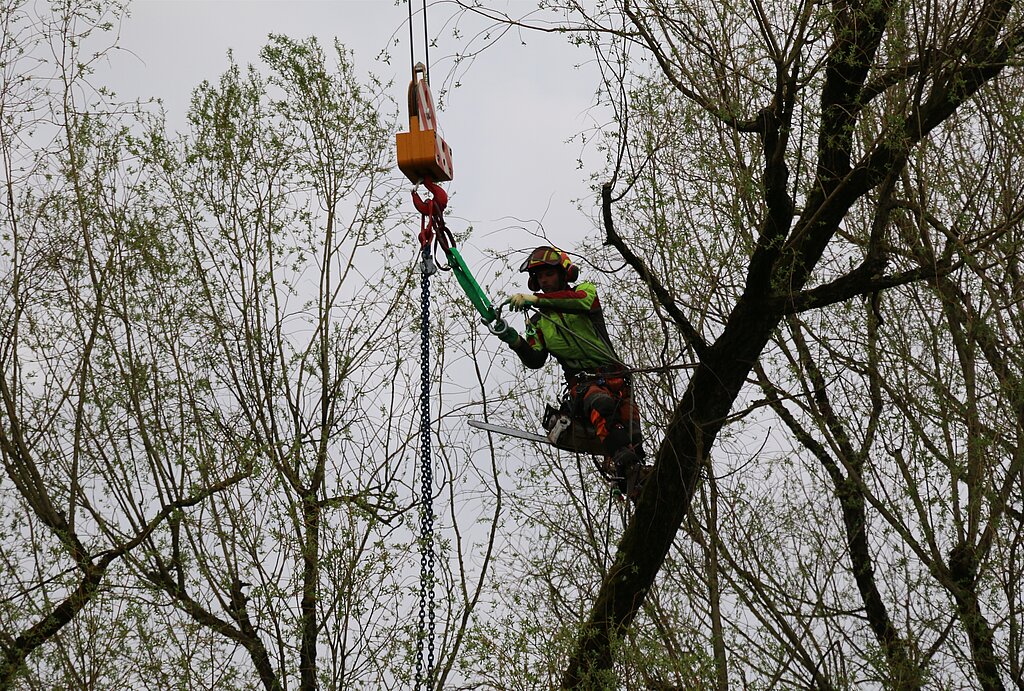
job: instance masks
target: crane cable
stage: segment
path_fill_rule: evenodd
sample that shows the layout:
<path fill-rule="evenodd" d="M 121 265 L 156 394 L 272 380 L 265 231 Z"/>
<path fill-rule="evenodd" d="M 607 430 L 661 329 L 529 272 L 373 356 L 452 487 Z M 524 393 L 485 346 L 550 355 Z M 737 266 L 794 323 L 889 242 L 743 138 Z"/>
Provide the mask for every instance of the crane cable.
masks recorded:
<path fill-rule="evenodd" d="M 409 27 L 410 57 L 411 73 L 414 74 L 415 70 L 415 52 L 414 48 L 415 44 L 413 25 L 413 19 L 412 0 L 408 0 Z M 429 37 L 427 23 L 427 1 L 423 0 L 422 8 L 423 22 L 423 27 L 424 63 L 429 71 Z"/>

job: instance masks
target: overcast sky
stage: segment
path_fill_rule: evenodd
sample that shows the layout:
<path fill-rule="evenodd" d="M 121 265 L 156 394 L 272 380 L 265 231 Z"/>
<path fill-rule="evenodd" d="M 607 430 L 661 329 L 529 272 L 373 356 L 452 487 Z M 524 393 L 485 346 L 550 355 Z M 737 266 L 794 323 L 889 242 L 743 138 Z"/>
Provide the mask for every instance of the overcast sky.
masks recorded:
<path fill-rule="evenodd" d="M 567 246 L 594 231 L 595 204 L 577 160 L 582 153 L 593 166 L 600 162 L 596 150 L 569 139 L 596 126 L 596 114 L 591 108 L 597 77 L 589 52 L 569 46 L 558 36 L 519 33 L 506 36 L 458 75 L 461 86 L 450 93 L 439 119 L 444 136 L 453 149 L 455 179 L 448 186 L 453 196 L 451 226 L 458 231 L 471 223 L 474 227 L 467 258 L 484 249 L 502 252 L 536 246 L 539 223 L 552 240 Z M 120 50 L 112 59 L 104 80 L 123 97 L 157 97 L 163 100 L 172 128 L 181 129 L 191 90 L 204 79 L 215 80 L 227 66 L 226 52 L 231 49 L 240 65 L 259 60 L 257 54 L 270 31 L 300 38 L 315 34 L 328 47 L 335 37 L 354 51 L 359 71 L 395 79 L 392 97 L 402 105 L 402 129 L 408 126 L 404 103 L 410 70 L 408 5 L 390 0 L 136 0 L 121 28 Z M 454 53 L 466 49 L 451 37 L 448 5 L 440 4 L 428 9 L 428 27 L 439 43 L 430 50 L 433 89 L 452 73 Z M 521 15 L 535 6 L 534 0 L 496 0 L 490 4 Z M 465 18 L 460 29 L 464 36 L 473 36 L 481 25 Z M 589 213 L 577 212 L 574 201 L 588 198 Z M 393 57 L 389 65 L 377 58 L 386 47 Z M 421 44 L 423 28 L 417 15 L 414 34 Z M 422 45 L 417 45 L 417 59 L 423 60 Z M 491 267 L 476 266 L 473 271 L 489 271 Z"/>

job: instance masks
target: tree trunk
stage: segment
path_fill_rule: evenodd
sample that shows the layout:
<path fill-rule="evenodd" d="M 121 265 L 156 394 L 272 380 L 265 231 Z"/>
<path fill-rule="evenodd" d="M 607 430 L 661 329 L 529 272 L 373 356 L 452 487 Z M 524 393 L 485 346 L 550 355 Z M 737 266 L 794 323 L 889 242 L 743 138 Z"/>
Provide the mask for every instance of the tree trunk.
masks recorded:
<path fill-rule="evenodd" d="M 681 402 L 676 408 L 665 438 L 656 456 L 652 476 L 645 485 L 634 515 L 623 535 L 615 561 L 605 580 L 562 682 L 563 688 L 591 688 L 611 670 L 615 643 L 626 631 L 651 587 L 690 506 L 703 463 L 754 363 L 781 317 L 741 300 L 724 332 L 695 371 Z"/>

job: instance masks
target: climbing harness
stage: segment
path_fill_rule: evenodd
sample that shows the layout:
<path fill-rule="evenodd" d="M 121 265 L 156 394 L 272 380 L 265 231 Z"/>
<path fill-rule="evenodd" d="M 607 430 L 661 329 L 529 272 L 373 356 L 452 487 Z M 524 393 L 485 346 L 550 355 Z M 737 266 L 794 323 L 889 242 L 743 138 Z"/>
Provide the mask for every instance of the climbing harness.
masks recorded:
<path fill-rule="evenodd" d="M 629 489 L 631 479 L 622 476 L 620 466 L 607 451 L 604 436 L 598 437 L 597 421 L 583 417 L 584 400 L 591 385 L 601 387 L 602 395 L 614 399 L 613 407 L 600 413 L 609 423 L 621 428 L 630 440 L 629 447 L 635 451 L 637 463 L 642 463 L 643 453 L 633 440 L 639 436 L 639 428 L 633 425 L 639 423 L 632 399 L 632 373 L 676 369 L 681 365 L 671 365 L 659 368 L 629 368 L 617 360 L 617 366 L 609 365 L 567 376 L 567 385 L 559 398 L 557 407 L 547 404 L 541 423 L 547 433 L 547 437 L 540 437 L 555 447 L 591 456 L 598 474 L 613 488 L 613 494 L 621 499 L 634 497 Z M 546 320 L 566 338 L 581 341 L 584 337 L 567 325 L 551 317 L 535 306 L 526 306 L 542 320 Z M 555 249 L 554 259 L 564 266 L 569 257 Z M 537 441 L 534 437 L 515 432 L 511 435 Z M 540 261 L 551 263 L 545 255 Z M 527 323 L 536 323 L 531 318 Z M 506 428 L 503 433 L 511 434 Z M 534 253 L 528 261 L 534 260 Z M 481 427 L 471 422 L 471 426 Z"/>

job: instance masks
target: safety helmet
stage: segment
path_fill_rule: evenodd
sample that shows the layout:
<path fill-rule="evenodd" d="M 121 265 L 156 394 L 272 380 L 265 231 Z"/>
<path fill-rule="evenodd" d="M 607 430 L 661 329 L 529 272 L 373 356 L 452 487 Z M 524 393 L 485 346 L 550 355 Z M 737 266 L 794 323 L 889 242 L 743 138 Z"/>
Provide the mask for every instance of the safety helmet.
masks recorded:
<path fill-rule="evenodd" d="M 567 282 L 571 283 L 577 281 L 579 274 L 579 267 L 572 262 L 568 254 L 563 251 L 551 246 L 542 246 L 535 249 L 523 263 L 520 268 L 520 272 L 527 272 L 531 275 L 528 280 L 529 290 L 536 291 L 540 289 L 539 282 L 534 274 L 535 270 L 543 266 L 553 266 L 561 268 L 565 273 Z"/>

